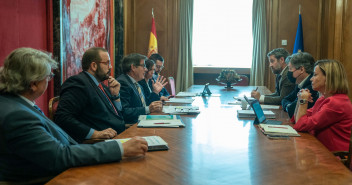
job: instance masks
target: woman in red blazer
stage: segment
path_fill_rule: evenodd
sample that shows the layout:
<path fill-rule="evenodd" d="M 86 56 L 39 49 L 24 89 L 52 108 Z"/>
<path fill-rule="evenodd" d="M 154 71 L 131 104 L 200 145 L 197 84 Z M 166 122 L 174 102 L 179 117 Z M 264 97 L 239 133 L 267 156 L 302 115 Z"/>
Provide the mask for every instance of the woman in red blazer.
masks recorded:
<path fill-rule="evenodd" d="M 307 131 L 316 137 L 331 151 L 347 151 L 349 147 L 349 142 L 351 133 L 352 119 L 352 105 L 348 95 L 348 85 L 347 76 L 344 67 L 340 62 L 333 60 L 321 60 L 316 62 L 314 70 L 314 75 L 311 79 L 312 83 L 312 88 L 320 93 L 320 97 L 312 108 L 307 110 L 307 102 L 312 100 L 311 93 L 307 90 L 301 90 L 298 94 L 298 106 L 295 116 L 296 123 L 294 127 L 297 131 Z"/>

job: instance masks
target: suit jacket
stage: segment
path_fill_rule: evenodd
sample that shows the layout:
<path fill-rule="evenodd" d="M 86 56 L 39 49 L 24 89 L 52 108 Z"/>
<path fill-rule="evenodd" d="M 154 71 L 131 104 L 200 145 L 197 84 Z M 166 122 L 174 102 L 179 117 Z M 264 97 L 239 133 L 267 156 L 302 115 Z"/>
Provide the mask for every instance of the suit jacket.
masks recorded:
<path fill-rule="evenodd" d="M 285 97 L 294 90 L 295 86 L 295 84 L 289 81 L 287 75 L 288 71 L 288 67 L 286 67 L 282 73 L 281 77 L 278 84 L 278 88 L 276 88 L 276 90 L 273 94 L 267 95 L 264 96 L 264 104 L 271 104 L 280 105 L 283 98 Z"/>
<path fill-rule="evenodd" d="M 68 133 L 78 142 L 82 142 L 88 134 L 91 128 L 100 131 L 109 128 L 111 128 L 120 133 L 126 129 L 121 111 L 117 116 L 106 97 L 86 72 L 82 72 L 77 75 L 71 77 L 65 81 L 61 88 L 59 104 L 55 116 L 55 122 Z M 104 87 L 105 91 L 109 97 L 111 97 L 109 89 Z"/>
<path fill-rule="evenodd" d="M 170 95 L 164 86 L 161 91 L 159 93 L 160 98 L 162 96 L 168 97 L 169 95 L 170 97 Z M 155 82 L 158 76 L 159 75 L 154 74 L 152 78 L 154 81 Z"/>
<path fill-rule="evenodd" d="M 148 82 L 148 84 L 144 79 L 138 82 L 142 88 L 144 96 L 145 96 L 147 105 L 150 105 L 151 102 L 160 100 L 160 95 L 155 93 L 154 91 L 153 93 L 152 79 L 149 79 Z M 150 92 L 151 89 L 152 92 Z M 150 90 L 148 89 L 150 88 Z M 149 88 L 148 87 L 149 85 Z"/>
<path fill-rule="evenodd" d="M 92 145 L 88 144 L 80 145 L 58 126 L 28 103 L 17 95 L 0 94 L 0 106 L 5 108 L 0 109 L 0 180 L 11 181 L 24 181 L 36 178 L 56 175 L 71 167 L 96 164 L 121 160 L 121 152 L 117 142 L 103 142 Z"/>
<path fill-rule="evenodd" d="M 121 74 L 117 79 L 121 85 L 120 91 L 120 95 L 123 109 L 123 114 L 126 124 L 133 124 L 138 122 L 138 119 L 139 115 L 144 115 L 146 114 L 146 110 L 140 98 L 139 93 L 135 86 L 131 80 L 126 74 Z"/>
<path fill-rule="evenodd" d="M 293 91 L 281 101 L 282 105 L 284 111 L 287 111 L 290 118 L 294 115 L 294 113 L 298 99 L 297 94 L 300 90 L 300 88 L 296 84 L 294 91 Z M 302 89 L 308 89 L 310 92 L 313 99 L 313 102 L 308 102 L 308 108 L 311 108 L 319 97 L 319 96 L 318 92 L 313 90 L 312 87 L 310 79 L 312 78 L 313 74 L 310 74 L 304 83 L 302 87 Z"/>

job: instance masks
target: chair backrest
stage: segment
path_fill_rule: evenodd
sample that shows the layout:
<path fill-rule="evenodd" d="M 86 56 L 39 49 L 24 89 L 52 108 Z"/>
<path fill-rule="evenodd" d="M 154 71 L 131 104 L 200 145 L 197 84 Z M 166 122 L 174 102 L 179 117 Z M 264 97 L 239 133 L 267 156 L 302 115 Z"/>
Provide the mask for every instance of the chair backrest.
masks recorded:
<path fill-rule="evenodd" d="M 346 166 L 351 170 L 352 170 L 351 165 L 352 150 L 352 127 L 351 129 L 351 133 L 349 147 L 349 151 L 348 152 Z"/>
<path fill-rule="evenodd" d="M 249 85 L 249 81 L 248 77 L 244 75 L 240 75 L 241 81 L 236 84 L 235 86 L 248 86 Z"/>
<path fill-rule="evenodd" d="M 53 122 L 54 120 L 54 116 L 58 106 L 59 100 L 59 96 L 58 96 L 51 98 L 49 101 L 49 117 Z"/>
<path fill-rule="evenodd" d="M 171 91 L 171 95 L 174 96 L 176 95 L 175 82 L 174 78 L 172 77 L 170 77 L 168 78 Z"/>
<path fill-rule="evenodd" d="M 340 158 L 341 162 L 348 168 L 352 171 L 351 165 L 352 149 L 352 127 L 351 129 L 351 133 L 349 147 L 349 151 L 332 151 L 333 154 L 339 158 Z"/>

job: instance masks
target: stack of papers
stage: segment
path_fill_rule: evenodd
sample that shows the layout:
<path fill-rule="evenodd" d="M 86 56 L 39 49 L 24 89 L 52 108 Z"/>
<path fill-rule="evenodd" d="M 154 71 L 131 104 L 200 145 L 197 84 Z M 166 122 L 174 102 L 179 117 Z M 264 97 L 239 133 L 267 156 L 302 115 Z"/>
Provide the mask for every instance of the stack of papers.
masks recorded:
<path fill-rule="evenodd" d="M 279 109 L 280 107 L 281 106 L 273 105 L 263 105 L 261 104 L 262 109 Z"/>
<path fill-rule="evenodd" d="M 180 103 L 189 104 L 193 103 L 194 99 L 190 99 L 176 98 L 170 98 L 169 100 L 171 101 L 165 101 L 168 103 Z"/>
<path fill-rule="evenodd" d="M 163 108 L 163 112 L 167 114 L 196 114 L 200 113 L 199 108 L 200 107 L 194 106 L 164 106 Z"/>
<path fill-rule="evenodd" d="M 241 101 L 246 99 L 243 97 L 238 97 L 234 96 L 233 98 L 236 100 Z M 255 98 L 251 97 L 247 97 L 247 98 L 250 102 L 256 100 Z"/>
<path fill-rule="evenodd" d="M 139 118 L 139 122 L 137 126 L 140 127 L 146 127 L 144 128 L 153 127 L 185 127 L 184 123 L 182 121 L 179 116 L 175 115 L 140 115 Z"/>
<path fill-rule="evenodd" d="M 175 96 L 184 97 L 192 97 L 199 96 L 199 93 L 185 92 L 180 92 Z"/>
<path fill-rule="evenodd" d="M 264 134 L 272 136 L 301 136 L 297 133 L 298 132 L 291 127 L 292 126 L 286 125 L 277 125 L 263 124 L 259 124 L 259 128 L 261 129 Z"/>
<path fill-rule="evenodd" d="M 255 118 L 256 115 L 255 114 L 253 110 L 237 110 L 237 114 L 239 118 Z M 276 117 L 274 112 L 270 111 L 263 111 L 266 118 L 274 118 Z"/>
<path fill-rule="evenodd" d="M 141 137 L 143 138 L 147 141 L 148 145 L 148 151 L 166 150 L 168 150 L 168 144 L 159 136 L 144 136 L 146 137 Z M 132 138 L 127 138 L 123 139 L 112 139 L 104 140 L 107 142 L 112 141 L 116 141 L 116 140 L 121 142 L 122 143 L 123 143 L 131 139 Z"/>

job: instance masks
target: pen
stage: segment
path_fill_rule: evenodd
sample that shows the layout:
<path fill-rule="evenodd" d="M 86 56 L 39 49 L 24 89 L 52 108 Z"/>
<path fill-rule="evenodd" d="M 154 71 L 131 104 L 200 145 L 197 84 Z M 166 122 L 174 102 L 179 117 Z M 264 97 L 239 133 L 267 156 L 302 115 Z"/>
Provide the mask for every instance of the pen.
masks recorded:
<path fill-rule="evenodd" d="M 289 129 L 285 127 L 274 126 L 267 126 L 270 128 L 276 128 Z"/>
<path fill-rule="evenodd" d="M 171 124 L 169 123 L 153 123 L 156 124 Z"/>

